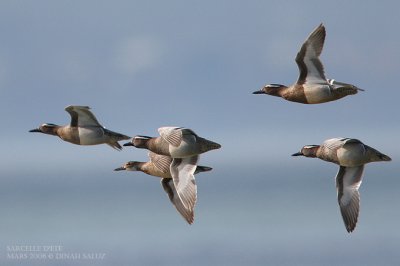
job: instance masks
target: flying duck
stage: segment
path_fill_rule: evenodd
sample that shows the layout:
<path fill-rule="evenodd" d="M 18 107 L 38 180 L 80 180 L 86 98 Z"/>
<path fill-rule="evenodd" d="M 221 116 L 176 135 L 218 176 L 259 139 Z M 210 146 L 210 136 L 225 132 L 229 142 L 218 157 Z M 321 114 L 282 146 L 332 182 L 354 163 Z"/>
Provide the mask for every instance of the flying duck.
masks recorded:
<path fill-rule="evenodd" d="M 320 145 L 308 145 L 303 147 L 300 152 L 295 153 L 291 156 L 302 156 L 316 158 L 339 165 L 339 170 L 336 176 L 336 184 L 338 201 L 343 220 L 347 231 L 350 233 L 355 229 L 359 215 L 360 203 L 360 195 L 358 191 L 362 181 L 362 176 L 365 164 L 372 162 L 385 161 L 391 161 L 390 157 L 363 143 L 359 140 L 350 138 L 333 138 L 325 141 Z"/>
<path fill-rule="evenodd" d="M 326 79 L 323 65 L 319 58 L 322 51 L 326 34 L 325 27 L 321 23 L 309 36 L 302 46 L 296 57 L 296 62 L 300 72 L 297 82 L 289 87 L 279 84 L 270 84 L 266 85 L 260 90 L 253 92 L 253 94 L 266 94 L 283 98 L 289 101 L 305 104 L 318 104 L 336 100 L 346 96 L 355 94 L 359 91 L 364 91 L 351 84 L 336 81 L 333 79 Z"/>
<path fill-rule="evenodd" d="M 97 120 L 88 106 L 74 106 L 70 105 L 64 109 L 71 115 L 71 121 L 69 125 L 61 126 L 55 124 L 47 123 L 43 124 L 37 128 L 29 131 L 30 132 L 38 132 L 46 134 L 58 136 L 63 140 L 78 145 L 88 145 L 107 144 L 113 148 L 121 151 L 122 148 L 118 141 L 131 139 L 130 137 L 104 128 Z"/>
<path fill-rule="evenodd" d="M 191 201 L 191 196 L 186 195 L 185 183 L 194 178 L 193 175 L 197 167 L 197 163 L 199 159 L 199 154 L 215 149 L 219 149 L 222 145 L 198 136 L 193 130 L 187 128 L 177 127 L 162 127 L 158 129 L 160 137 L 136 136 L 129 142 L 124 144 L 124 146 L 133 146 L 137 148 L 147 149 L 157 154 L 169 156 L 173 158 L 170 164 L 170 170 L 177 193 L 185 207 L 189 209 L 193 208 L 195 202 Z M 180 180 L 187 180 L 184 182 L 177 182 Z"/>
<path fill-rule="evenodd" d="M 191 203 L 189 208 L 185 207 L 175 188 L 174 181 L 170 171 L 170 165 L 173 159 L 171 157 L 163 155 L 159 155 L 152 152 L 149 152 L 150 161 L 146 162 L 130 161 L 126 163 L 121 167 L 115 169 L 115 171 L 119 171 L 123 170 L 130 171 L 141 171 L 147 174 L 161 178 L 161 184 L 163 188 L 168 195 L 169 199 L 176 209 L 189 224 L 192 224 L 194 220 L 194 207 L 197 197 L 197 188 L 194 177 L 193 175 L 184 175 L 191 178 L 189 180 L 181 179 L 177 181 L 179 187 L 183 188 L 185 200 Z M 193 174 L 212 170 L 212 167 L 202 166 L 197 166 Z"/>

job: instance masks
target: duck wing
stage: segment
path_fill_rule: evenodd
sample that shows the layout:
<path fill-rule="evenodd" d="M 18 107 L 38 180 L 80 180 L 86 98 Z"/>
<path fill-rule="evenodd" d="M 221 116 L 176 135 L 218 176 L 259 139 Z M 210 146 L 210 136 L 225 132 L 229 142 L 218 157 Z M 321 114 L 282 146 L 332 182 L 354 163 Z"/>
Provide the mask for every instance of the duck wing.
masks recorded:
<path fill-rule="evenodd" d="M 336 179 L 336 184 L 338 201 L 343 219 L 346 229 L 349 233 L 353 231 L 356 226 L 359 214 L 360 202 L 360 195 L 358 190 L 361 184 L 364 165 L 354 167 L 347 167 L 341 166 L 337 174 Z"/>
<path fill-rule="evenodd" d="M 170 144 L 175 147 L 179 147 L 183 139 L 184 137 L 186 141 L 190 140 L 190 142 L 195 142 L 197 137 L 196 133 L 192 130 L 187 128 L 177 127 L 162 127 L 158 129 L 160 136 L 164 139 Z"/>
<path fill-rule="evenodd" d="M 298 85 L 307 84 L 323 84 L 327 83 L 324 72 L 324 68 L 322 63 L 319 58 L 322 51 L 326 34 L 326 30 L 322 23 L 309 35 L 309 36 L 302 46 L 295 59 L 299 69 L 299 76 L 297 82 Z"/>
<path fill-rule="evenodd" d="M 91 126 L 98 126 L 102 127 L 102 126 L 98 121 L 94 115 L 90 110 L 90 107 L 86 106 L 74 106 L 70 105 L 65 108 L 66 111 L 70 114 L 71 118 L 70 126 L 72 127 Z"/>
<path fill-rule="evenodd" d="M 197 197 L 197 188 L 194 176 L 195 171 L 197 167 L 197 163 L 199 159 L 198 155 L 193 156 L 185 158 L 174 158 L 170 166 L 171 175 L 178 195 L 185 207 L 190 210 L 193 210 L 196 203 Z"/>
<path fill-rule="evenodd" d="M 167 194 L 171 202 L 184 219 L 190 224 L 192 224 L 194 220 L 194 211 L 192 210 L 187 209 L 183 204 L 176 191 L 175 186 L 172 179 L 168 178 L 165 178 L 161 179 L 161 184 L 164 190 Z"/>
<path fill-rule="evenodd" d="M 356 139 L 339 137 L 340 138 L 334 138 L 326 140 L 321 146 L 323 146 L 323 147 L 331 150 L 335 150 L 346 145 L 351 144 L 357 144 L 364 145 L 360 140 Z"/>
<path fill-rule="evenodd" d="M 162 127 L 158 129 L 158 131 L 161 137 L 167 141 L 170 144 L 176 147 L 178 147 L 180 144 L 182 140 L 182 132 L 180 127 Z"/>
<path fill-rule="evenodd" d="M 153 152 L 149 152 L 148 155 L 150 159 L 150 160 L 158 170 L 164 173 L 169 173 L 170 171 L 170 164 L 172 163 L 172 159 L 170 156 L 160 155 Z"/>

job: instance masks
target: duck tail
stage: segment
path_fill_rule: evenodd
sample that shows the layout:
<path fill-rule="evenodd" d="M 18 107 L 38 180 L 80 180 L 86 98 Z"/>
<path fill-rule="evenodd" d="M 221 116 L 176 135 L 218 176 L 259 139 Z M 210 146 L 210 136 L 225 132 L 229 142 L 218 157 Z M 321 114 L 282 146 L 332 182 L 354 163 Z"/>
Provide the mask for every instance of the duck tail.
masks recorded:
<path fill-rule="evenodd" d="M 118 141 L 131 139 L 131 137 L 126 135 L 121 134 L 107 129 L 104 129 L 104 131 L 105 135 L 109 136 L 112 139 Z"/>
<path fill-rule="evenodd" d="M 204 172 L 211 171 L 212 169 L 211 167 L 205 166 L 200 166 L 198 165 L 195 171 L 195 174 L 202 172 Z"/>
<path fill-rule="evenodd" d="M 113 148 L 119 151 L 123 150 L 122 149 L 122 147 L 118 142 L 114 141 L 116 142 L 111 142 L 106 144 Z"/>

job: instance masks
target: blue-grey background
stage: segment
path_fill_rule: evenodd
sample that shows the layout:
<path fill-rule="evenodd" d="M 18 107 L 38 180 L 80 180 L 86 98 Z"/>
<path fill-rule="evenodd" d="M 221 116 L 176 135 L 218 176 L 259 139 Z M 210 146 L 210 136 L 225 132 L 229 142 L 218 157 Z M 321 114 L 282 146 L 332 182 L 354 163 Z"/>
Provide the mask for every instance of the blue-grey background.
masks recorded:
<path fill-rule="evenodd" d="M 0 114 L 1 118 L 0 159 L 0 265 L 400 265 L 399 166 L 399 113 L 400 25 L 398 1 L 67 1 L 10 1 L 0 1 Z M 147 161 L 147 151 L 128 148 L 118 152 L 105 145 L 84 147 L 66 143 L 55 137 L 27 132 L 45 122 L 68 124 L 70 118 L 63 108 L 69 104 L 89 105 L 104 127 L 132 136 L 138 134 L 157 135 L 157 127 L 169 125 L 185 126 L 193 129 L 200 135 L 221 143 L 224 148 L 202 155 L 200 164 L 212 166 L 214 171 L 197 175 L 198 199 L 195 224 L 188 226 L 170 204 L 157 179 L 141 173 L 113 172 L 115 168 L 130 160 Z M 367 164 L 361 189 L 362 203 L 359 222 L 354 233 L 346 233 L 338 208 L 334 180 L 338 166 L 314 159 L 290 157 L 305 144 L 318 144 L 328 138 L 340 136 L 357 138 L 392 157 L 392 162 Z M 294 59 L 299 48 L 310 32 L 322 21 L 328 31 L 322 58 L 328 77 L 354 84 L 367 91 L 331 103 L 309 106 L 284 101 L 275 97 L 250 94 L 266 83 L 292 84 L 297 78 L 298 72 Z M 64 253 L 106 253 L 106 259 L 14 260 L 7 257 L 7 247 L 19 245 L 62 245 Z"/>

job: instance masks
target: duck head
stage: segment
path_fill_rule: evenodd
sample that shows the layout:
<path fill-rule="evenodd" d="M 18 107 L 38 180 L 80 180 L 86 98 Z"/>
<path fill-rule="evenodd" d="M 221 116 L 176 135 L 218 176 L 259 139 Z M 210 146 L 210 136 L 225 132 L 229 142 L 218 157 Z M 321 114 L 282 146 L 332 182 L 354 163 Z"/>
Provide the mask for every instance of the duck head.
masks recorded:
<path fill-rule="evenodd" d="M 282 89 L 287 88 L 287 86 L 280 84 L 268 84 L 259 90 L 252 93 L 255 94 L 266 94 L 274 96 L 280 96 L 280 93 Z"/>
<path fill-rule="evenodd" d="M 133 146 L 139 148 L 146 148 L 146 143 L 152 138 L 148 136 L 141 136 L 139 135 L 132 138 L 131 142 L 129 142 L 122 145 L 125 146 Z"/>
<path fill-rule="evenodd" d="M 294 156 L 299 156 L 312 157 L 312 158 L 316 157 L 316 155 L 317 151 L 320 146 L 318 145 L 307 145 L 303 147 L 300 152 L 298 152 L 291 155 Z"/>
<path fill-rule="evenodd" d="M 140 171 L 139 168 L 141 163 L 136 161 L 130 161 L 126 163 L 121 167 L 114 169 L 114 171 L 124 171 L 122 170 L 131 171 Z"/>
<path fill-rule="evenodd" d="M 29 132 L 37 132 L 52 135 L 57 135 L 57 132 L 56 132 L 59 127 L 58 125 L 50 123 L 45 123 L 35 129 L 30 130 Z"/>

